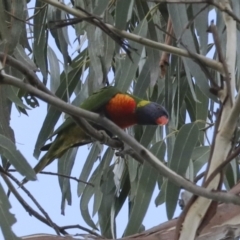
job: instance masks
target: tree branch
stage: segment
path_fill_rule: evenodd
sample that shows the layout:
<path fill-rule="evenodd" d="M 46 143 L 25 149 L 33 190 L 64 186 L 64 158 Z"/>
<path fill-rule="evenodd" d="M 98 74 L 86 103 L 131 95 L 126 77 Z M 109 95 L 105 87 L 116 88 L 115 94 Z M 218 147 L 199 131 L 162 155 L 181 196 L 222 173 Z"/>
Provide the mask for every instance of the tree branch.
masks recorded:
<path fill-rule="evenodd" d="M 123 38 L 125 38 L 141 44 L 145 46 L 149 47 L 181 56 L 191 58 L 191 56 L 188 52 L 188 51 L 175 47 L 169 46 L 165 44 L 159 43 L 155 41 L 149 40 L 151 39 L 141 37 L 135 34 L 122 30 L 120 30 L 109 24 L 105 23 L 105 26 Z M 62 3 L 55 0 L 41 0 L 42 2 L 47 3 L 72 15 L 81 19 L 84 19 L 89 16 L 85 13 L 77 9 L 73 8 L 67 6 Z M 222 64 L 217 61 L 211 59 L 204 56 L 198 54 L 199 58 L 209 67 L 214 69 L 220 72 L 223 72 Z M 93 19 L 92 23 L 94 23 L 96 20 Z"/>
<path fill-rule="evenodd" d="M 67 233 L 64 229 L 60 231 L 59 229 L 59 227 L 54 223 L 46 212 L 40 205 L 37 201 L 27 189 L 23 186 L 21 186 L 21 183 L 13 176 L 8 172 L 6 172 L 0 165 L 0 169 L 1 175 L 8 187 L 13 194 L 16 198 L 21 204 L 27 212 L 31 215 L 32 215 L 42 222 L 51 227 L 54 229 L 57 235 L 60 235 L 60 232 L 63 234 L 67 234 Z M 37 207 L 43 214 L 45 217 L 46 218 L 43 217 L 33 209 L 25 201 L 17 191 L 9 180 L 8 178 L 12 179 L 27 195 L 34 203 Z"/>
<path fill-rule="evenodd" d="M 29 84 L 23 82 L 16 78 L 6 74 L 5 74 L 3 70 L 0 73 L 0 82 L 3 84 L 9 84 L 31 93 L 42 100 L 52 105 L 60 110 L 64 112 L 78 117 L 80 116 L 86 119 L 102 126 L 111 132 L 117 135 L 120 139 L 133 148 L 136 153 L 142 158 L 142 161 L 146 161 L 158 170 L 160 174 L 167 178 L 171 181 L 178 186 L 182 187 L 196 195 L 199 195 L 216 201 L 220 201 L 228 203 L 232 203 L 240 205 L 240 198 L 232 194 L 225 193 L 221 192 L 216 193 L 201 187 L 195 185 L 191 182 L 182 177 L 167 167 L 162 163 L 149 151 L 144 147 L 137 142 L 134 138 L 127 134 L 121 129 L 111 121 L 104 117 L 100 115 L 80 108 L 69 104 L 55 97 L 45 93 L 37 89 Z"/>
<path fill-rule="evenodd" d="M 219 9 L 221 11 L 226 13 L 230 16 L 236 21 L 239 23 L 240 23 L 240 18 L 234 14 L 232 10 L 226 7 L 222 4 L 218 3 L 221 1 L 217 0 L 145 0 L 143 1 L 150 2 L 160 3 L 177 4 L 199 4 L 206 3 L 210 5 L 212 5 Z"/>
<path fill-rule="evenodd" d="M 216 136 L 213 137 L 212 153 L 208 162 L 207 173 L 202 186 L 213 191 L 220 191 L 222 184 L 222 172 L 218 172 L 211 181 L 208 180 L 212 173 L 227 159 L 232 148 L 232 137 L 236 127 L 237 120 L 239 116 L 239 112 L 233 116 L 231 116 L 235 105 L 232 105 L 232 99 L 234 99 L 235 83 L 235 72 L 236 50 L 236 22 L 224 12 L 223 15 L 225 21 L 227 34 L 226 61 L 228 69 L 224 69 L 226 74 L 232 76 L 229 80 L 230 86 L 224 83 L 223 87 L 224 101 L 221 97 L 222 102 L 221 109 L 221 114 L 219 117 L 219 125 L 215 125 Z M 183 213 L 179 219 L 179 224 L 180 222 L 182 231 L 176 231 L 175 239 L 181 240 L 190 239 L 195 239 L 199 229 L 201 229 L 213 216 L 215 207 L 217 207 L 217 203 L 205 198 L 193 196 L 189 202 L 187 210 Z M 225 8 L 230 8 L 229 1 L 221 1 Z M 221 53 L 221 48 L 217 51 Z M 228 119 L 232 117 L 230 122 Z M 187 227 L 191 225 L 191 229 Z M 228 86 L 230 89 L 228 92 Z"/>
<path fill-rule="evenodd" d="M 55 176 L 59 176 L 73 180 L 79 183 L 80 182 L 93 187 L 95 186 L 93 184 L 89 182 L 83 181 L 80 179 L 79 178 L 66 175 L 58 173 L 51 172 L 45 171 L 40 171 L 39 174 L 50 175 Z M 13 169 L 8 169 L 7 172 L 17 172 L 17 170 Z"/>

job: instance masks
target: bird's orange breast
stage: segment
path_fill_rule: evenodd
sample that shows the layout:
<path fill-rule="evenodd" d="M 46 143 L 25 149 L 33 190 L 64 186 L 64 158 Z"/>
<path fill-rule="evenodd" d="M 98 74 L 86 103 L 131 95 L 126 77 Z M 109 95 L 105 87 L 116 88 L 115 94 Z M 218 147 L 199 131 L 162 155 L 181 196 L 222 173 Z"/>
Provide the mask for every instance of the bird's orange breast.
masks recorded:
<path fill-rule="evenodd" d="M 105 108 L 107 116 L 116 124 L 123 129 L 133 125 L 137 123 L 137 120 L 135 114 L 136 103 L 134 99 L 128 95 L 119 93 L 114 96 L 108 103 Z"/>

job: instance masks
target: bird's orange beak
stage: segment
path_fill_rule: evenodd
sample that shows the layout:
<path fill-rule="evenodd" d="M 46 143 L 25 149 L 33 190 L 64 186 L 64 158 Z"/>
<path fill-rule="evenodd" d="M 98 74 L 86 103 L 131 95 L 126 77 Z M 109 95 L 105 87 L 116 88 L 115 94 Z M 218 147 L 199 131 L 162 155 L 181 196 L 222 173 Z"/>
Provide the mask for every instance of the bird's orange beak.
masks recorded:
<path fill-rule="evenodd" d="M 159 117 L 156 121 L 157 124 L 161 126 L 166 125 L 167 124 L 169 120 L 166 116 L 161 116 L 163 117 Z"/>

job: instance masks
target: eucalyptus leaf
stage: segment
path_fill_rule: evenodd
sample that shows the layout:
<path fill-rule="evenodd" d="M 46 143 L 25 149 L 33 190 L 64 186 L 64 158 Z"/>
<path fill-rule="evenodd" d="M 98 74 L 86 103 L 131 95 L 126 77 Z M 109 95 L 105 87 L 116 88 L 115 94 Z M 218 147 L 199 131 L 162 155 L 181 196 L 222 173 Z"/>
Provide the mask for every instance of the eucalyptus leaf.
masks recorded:
<path fill-rule="evenodd" d="M 49 45 L 47 48 L 47 50 L 48 58 L 50 70 L 50 87 L 51 91 L 55 92 L 59 86 L 60 82 L 60 77 L 59 79 L 60 73 L 60 69 L 57 56 L 53 50 Z"/>
<path fill-rule="evenodd" d="M 174 171 L 180 175 L 184 176 L 189 165 L 189 163 L 193 150 L 194 149 L 197 142 L 198 138 L 199 131 L 197 126 L 195 123 L 191 123 L 183 126 L 179 131 L 178 135 L 177 135 L 174 147 L 173 152 L 169 165 L 170 168 Z M 173 182 L 168 181 L 166 189 L 166 205 L 167 215 L 170 220 L 172 218 L 176 208 L 180 191 L 180 188 L 172 183 Z"/>
<path fill-rule="evenodd" d="M 26 176 L 27 179 L 30 180 L 36 180 L 36 175 L 34 171 L 19 150 L 17 150 L 15 145 L 11 140 L 4 136 L 5 135 L 0 134 L 0 152 L 15 168 L 21 175 Z"/>
<path fill-rule="evenodd" d="M 52 106 L 50 106 L 46 117 L 44 121 L 37 139 L 37 141 L 35 145 L 34 154 L 35 157 L 38 158 L 40 154 L 40 149 L 44 144 L 51 134 L 61 114 L 61 112 Z M 69 96 L 73 93 L 74 89 L 78 83 L 81 75 L 81 67 L 79 68 L 75 67 L 77 68 L 72 69 L 67 75 L 63 72 L 60 77 L 61 81 L 60 85 L 55 94 L 60 98 L 66 101 L 68 96 Z M 78 62 L 78 58 L 76 58 L 76 62 Z M 66 81 L 66 78 L 68 78 L 68 81 Z M 74 61 L 73 64 L 74 66 Z"/>
<path fill-rule="evenodd" d="M 169 4 L 168 7 L 169 13 L 171 17 L 175 34 L 177 38 L 181 37 L 181 40 L 187 48 L 195 53 L 196 53 L 196 48 L 194 44 L 194 40 L 193 35 L 190 28 L 186 30 L 186 26 L 189 21 L 186 8 L 187 8 L 187 6 L 183 4 L 177 5 L 179 4 Z M 195 95 L 191 76 L 193 76 L 196 82 L 200 89 L 206 96 L 215 99 L 217 99 L 209 92 L 209 88 L 206 76 L 205 75 L 201 69 L 199 65 L 198 65 L 193 61 L 189 59 L 185 58 L 183 58 L 183 60 L 188 80 L 191 91 L 193 98 L 197 101 L 196 95 Z"/>
<path fill-rule="evenodd" d="M 7 95 L 10 101 L 14 102 L 18 108 L 19 107 L 29 110 L 31 109 L 25 105 L 22 101 L 16 94 L 16 92 L 13 86 L 7 86 Z"/>
<path fill-rule="evenodd" d="M 155 187 L 158 174 L 156 170 L 146 162 L 144 162 L 142 166 L 142 168 L 140 176 L 137 187 L 136 194 L 134 199 L 134 203 L 130 213 L 129 221 L 126 228 L 124 232 L 124 236 L 127 236 L 136 232 L 138 232 L 142 224 L 143 219 L 146 213 Z M 152 146 L 151 151 L 154 154 L 160 159 L 163 159 L 165 152 L 166 147 L 164 142 L 161 141 Z"/>
<path fill-rule="evenodd" d="M 70 179 L 63 176 L 70 176 L 75 160 L 78 148 L 74 148 L 69 150 L 58 160 L 58 173 L 60 174 L 58 178 L 59 183 L 62 194 L 61 211 L 64 216 L 65 202 L 66 200 L 69 206 L 72 202 L 71 190 Z"/>
<path fill-rule="evenodd" d="M 86 160 L 81 173 L 79 177 L 79 179 L 83 181 L 87 181 L 88 178 L 90 173 L 92 170 L 94 164 L 98 156 L 99 156 L 100 150 L 97 143 L 93 143 L 93 145 L 89 154 Z M 84 190 L 85 184 L 81 182 L 79 182 L 78 187 L 78 196 L 80 196 Z"/>
<path fill-rule="evenodd" d="M 191 159 L 193 160 L 194 172 L 195 172 L 194 175 L 196 175 L 204 165 L 205 164 L 206 164 L 209 158 L 210 151 L 210 147 L 208 146 L 201 146 L 199 147 L 195 147 L 192 153 L 192 155 Z"/>
<path fill-rule="evenodd" d="M 11 205 L 7 196 L 5 193 L 3 188 L 1 184 L 0 185 L 0 200 L 1 198 L 0 205 L 0 225 L 1 231 L 5 239 L 12 240 L 20 240 L 11 229 L 12 225 L 16 222 L 16 218 L 15 217 L 9 210 L 11 207 Z"/>
<path fill-rule="evenodd" d="M 129 43 L 131 47 L 136 49 L 137 51 L 132 53 L 132 60 L 128 58 L 124 58 L 126 59 L 121 63 L 123 64 L 118 66 L 122 69 L 117 68 L 117 74 L 116 72 L 115 81 L 116 81 L 115 86 L 121 90 L 122 91 L 127 91 L 132 81 L 135 77 L 137 68 L 138 68 L 138 64 L 140 60 L 140 57 L 144 47 L 141 45 L 135 42 L 129 41 Z M 139 23 L 139 25 L 135 28 L 133 33 L 145 37 L 147 33 L 147 24 L 146 20 L 143 20 L 143 21 Z"/>
<path fill-rule="evenodd" d="M 34 58 L 36 62 L 40 69 L 43 76 L 43 82 L 46 83 L 47 79 L 48 66 L 47 61 L 47 35 L 45 27 L 47 25 L 45 25 L 47 14 L 48 4 L 47 6 L 44 2 L 38 1 L 36 1 L 35 10 L 34 14 L 35 13 L 33 21 L 34 25 L 34 45 L 33 49 L 34 53 Z M 41 11 L 38 10 L 41 9 Z"/>

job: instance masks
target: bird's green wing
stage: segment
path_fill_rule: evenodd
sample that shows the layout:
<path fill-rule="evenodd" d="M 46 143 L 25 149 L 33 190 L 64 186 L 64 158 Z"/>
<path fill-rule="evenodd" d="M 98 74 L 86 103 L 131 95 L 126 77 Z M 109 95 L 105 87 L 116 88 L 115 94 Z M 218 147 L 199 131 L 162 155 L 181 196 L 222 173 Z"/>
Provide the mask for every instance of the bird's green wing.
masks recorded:
<path fill-rule="evenodd" d="M 101 110 L 108 102 L 110 99 L 118 93 L 120 93 L 120 92 L 117 88 L 110 86 L 106 87 L 105 87 L 94 93 L 85 100 L 80 106 L 82 108 L 90 111 L 97 112 Z M 50 138 L 58 134 L 63 131 L 69 127 L 73 126 L 75 123 L 71 117 L 67 117 L 65 121 L 48 137 Z"/>
<path fill-rule="evenodd" d="M 80 106 L 81 108 L 94 112 L 98 112 L 108 103 L 110 99 L 116 95 L 117 93 L 121 93 L 121 91 L 116 88 L 112 86 L 107 86 L 109 87 L 105 87 L 94 93 L 85 100 Z"/>

